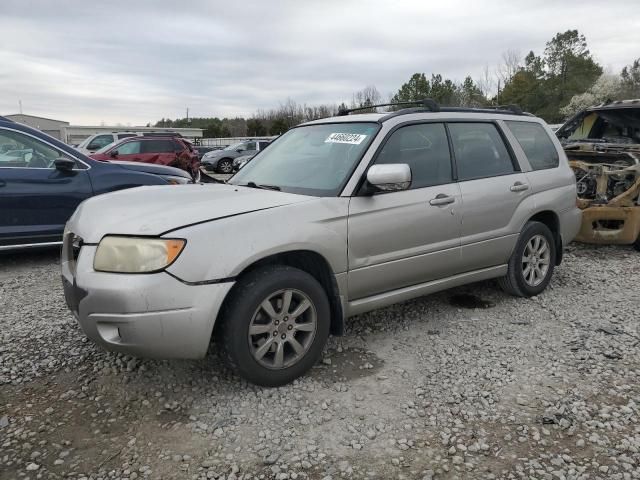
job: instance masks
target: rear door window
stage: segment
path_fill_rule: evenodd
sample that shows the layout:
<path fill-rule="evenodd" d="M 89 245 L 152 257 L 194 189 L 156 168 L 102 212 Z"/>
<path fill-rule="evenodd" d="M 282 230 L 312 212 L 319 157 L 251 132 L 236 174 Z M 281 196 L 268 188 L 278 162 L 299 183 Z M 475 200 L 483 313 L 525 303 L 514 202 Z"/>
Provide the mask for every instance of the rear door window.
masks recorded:
<path fill-rule="evenodd" d="M 559 158 L 558 153 L 555 147 L 544 128 L 540 124 L 532 122 L 510 121 L 504 121 L 518 141 L 523 150 L 526 155 L 533 170 L 539 170 L 559 167 Z"/>
<path fill-rule="evenodd" d="M 175 143 L 171 140 L 151 140 L 143 142 L 143 153 L 169 153 L 175 151 Z"/>
<path fill-rule="evenodd" d="M 511 174 L 515 171 L 511 156 L 496 126 L 491 123 L 448 123 L 455 156 L 459 181 Z"/>

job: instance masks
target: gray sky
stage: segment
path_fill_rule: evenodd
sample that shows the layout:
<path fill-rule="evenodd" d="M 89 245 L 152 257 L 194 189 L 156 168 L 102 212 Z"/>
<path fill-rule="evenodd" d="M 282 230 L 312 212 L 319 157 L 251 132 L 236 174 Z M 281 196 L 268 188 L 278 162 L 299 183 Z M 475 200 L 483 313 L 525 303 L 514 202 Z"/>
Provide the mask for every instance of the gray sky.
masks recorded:
<path fill-rule="evenodd" d="M 160 119 L 183 117 L 188 106 L 191 116 L 249 116 L 259 109 L 273 108 L 288 97 L 310 104 L 349 101 L 353 92 L 373 83 L 385 97 L 399 88 L 414 72 L 436 73 L 460 81 L 467 74 L 478 80 L 486 63 L 493 69 L 506 49 L 516 49 L 524 56 L 530 49 L 541 54 L 547 41 L 557 32 L 577 27 L 586 36 L 592 53 L 605 68 L 616 72 L 640 55 L 640 11 L 635 0 L 548 0 L 442 1 L 412 0 L 333 0 L 207 1 L 129 0 L 97 1 L 77 0 L 0 0 L 0 114 L 16 113 L 21 98 L 24 113 L 62 119 L 77 124 L 119 123 L 137 125 Z"/>

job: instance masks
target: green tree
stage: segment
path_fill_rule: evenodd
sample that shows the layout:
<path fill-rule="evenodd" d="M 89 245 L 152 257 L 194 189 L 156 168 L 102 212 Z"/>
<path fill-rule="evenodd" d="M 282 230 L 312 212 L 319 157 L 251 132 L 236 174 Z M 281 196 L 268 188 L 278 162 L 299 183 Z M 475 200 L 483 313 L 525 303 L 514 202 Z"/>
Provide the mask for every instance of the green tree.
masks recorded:
<path fill-rule="evenodd" d="M 407 102 L 421 100 L 426 98 L 430 98 L 431 92 L 431 86 L 424 73 L 414 73 L 408 82 L 402 85 L 396 94 L 392 98 L 392 103 L 403 102 Z"/>
<path fill-rule="evenodd" d="M 631 65 L 623 67 L 621 74 L 620 74 L 622 94 L 625 99 L 640 98 L 640 58 L 637 58 Z"/>
<path fill-rule="evenodd" d="M 264 124 L 258 119 L 250 119 L 246 121 L 247 131 L 247 135 L 252 136 L 262 136 L 266 135 L 266 128 Z"/>
<path fill-rule="evenodd" d="M 563 33 L 558 33 L 547 45 L 545 51 L 545 64 L 547 68 L 547 75 L 545 83 L 545 89 L 549 94 L 547 105 L 537 112 L 548 120 L 554 122 L 560 121 L 564 118 L 560 111 L 563 106 L 567 105 L 574 95 L 587 91 L 602 74 L 602 67 L 596 63 L 588 49 L 585 37 L 576 30 L 568 30 Z"/>
<path fill-rule="evenodd" d="M 525 58 L 525 66 L 515 73 L 499 95 L 498 102 L 502 104 L 509 103 L 517 103 L 526 110 L 540 116 L 549 122 L 555 123 L 563 120 L 562 108 L 568 104 L 575 95 L 583 93 L 593 86 L 602 73 L 602 68 L 594 60 L 588 49 L 585 37 L 576 30 L 569 30 L 563 33 L 558 33 L 546 45 L 543 57 L 536 56 L 532 50 Z"/>
<path fill-rule="evenodd" d="M 470 76 L 467 76 L 459 88 L 458 95 L 458 103 L 460 106 L 477 107 L 485 106 L 487 102 L 485 97 L 480 88 L 476 84 Z"/>
<path fill-rule="evenodd" d="M 458 88 L 456 84 L 449 79 L 443 79 L 442 75 L 438 74 L 432 75 L 430 85 L 430 98 L 443 105 L 453 105 L 457 104 L 458 95 Z"/>
<path fill-rule="evenodd" d="M 283 118 L 276 118 L 272 123 L 269 130 L 270 135 L 279 135 L 286 132 L 289 128 L 287 120 Z"/>

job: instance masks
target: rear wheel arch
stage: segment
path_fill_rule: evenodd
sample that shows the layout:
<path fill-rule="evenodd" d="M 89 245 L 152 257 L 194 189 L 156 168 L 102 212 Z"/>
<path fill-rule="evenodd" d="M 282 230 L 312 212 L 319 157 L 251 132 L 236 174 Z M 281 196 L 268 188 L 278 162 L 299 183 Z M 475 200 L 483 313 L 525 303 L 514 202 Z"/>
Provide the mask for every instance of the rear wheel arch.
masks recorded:
<path fill-rule="evenodd" d="M 317 280 L 323 288 L 329 301 L 331 317 L 330 332 L 332 335 L 339 336 L 343 335 L 344 329 L 344 314 L 337 282 L 331 266 L 324 256 L 312 250 L 295 250 L 279 253 L 267 256 L 255 261 L 243 269 L 237 276 L 237 279 L 259 268 L 269 265 L 281 265 L 293 267 L 303 271 L 309 274 Z M 225 303 L 232 297 L 234 293 L 233 287 L 228 293 L 225 299 Z"/>
<path fill-rule="evenodd" d="M 544 210 L 537 213 L 528 219 L 525 223 L 532 222 L 540 222 L 547 226 L 554 236 L 556 251 L 556 265 L 560 265 L 562 261 L 563 253 L 562 239 L 560 231 L 560 224 L 558 215 L 554 212 L 550 210 Z"/>

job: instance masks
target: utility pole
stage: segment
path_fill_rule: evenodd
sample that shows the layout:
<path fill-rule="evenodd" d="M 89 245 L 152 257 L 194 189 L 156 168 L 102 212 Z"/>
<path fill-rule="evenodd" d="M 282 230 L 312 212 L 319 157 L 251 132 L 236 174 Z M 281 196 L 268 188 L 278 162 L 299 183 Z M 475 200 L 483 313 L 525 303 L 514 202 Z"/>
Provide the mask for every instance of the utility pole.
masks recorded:
<path fill-rule="evenodd" d="M 189 109 L 187 106 L 186 111 L 186 119 L 188 125 L 189 122 Z"/>
<path fill-rule="evenodd" d="M 22 104 L 22 100 L 20 98 L 19 103 L 19 113 L 22 114 L 23 112 Z"/>

